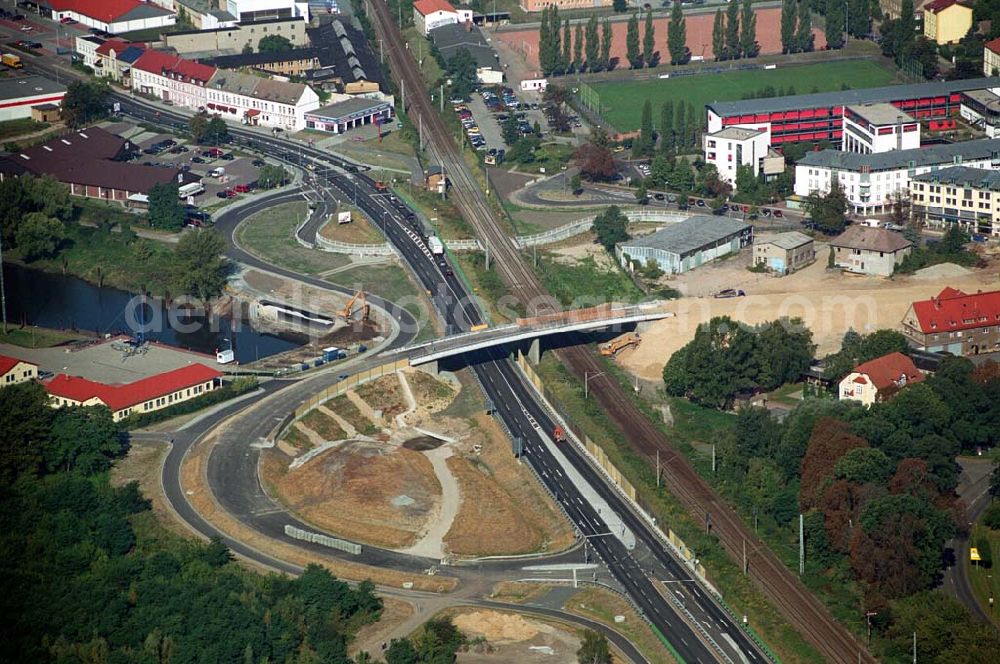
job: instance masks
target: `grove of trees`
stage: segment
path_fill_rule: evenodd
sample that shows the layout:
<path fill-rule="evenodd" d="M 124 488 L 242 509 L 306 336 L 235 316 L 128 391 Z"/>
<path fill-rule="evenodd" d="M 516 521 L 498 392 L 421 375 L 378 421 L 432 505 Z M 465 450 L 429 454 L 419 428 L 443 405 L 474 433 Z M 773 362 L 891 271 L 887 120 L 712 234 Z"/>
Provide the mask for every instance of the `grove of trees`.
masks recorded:
<path fill-rule="evenodd" d="M 135 482 L 117 488 L 108 482 L 109 465 L 127 451 L 127 443 L 105 407 L 50 408 L 42 385 L 28 383 L 0 389 L 0 526 L 6 581 L 0 603 L 4 618 L 0 626 L 6 662 L 284 662 L 294 664 L 349 663 L 346 644 L 357 628 L 378 619 L 382 607 L 370 581 L 353 588 L 312 564 L 297 578 L 252 573 L 231 562 L 231 553 L 219 539 L 206 544 L 158 534 L 146 501 Z"/>

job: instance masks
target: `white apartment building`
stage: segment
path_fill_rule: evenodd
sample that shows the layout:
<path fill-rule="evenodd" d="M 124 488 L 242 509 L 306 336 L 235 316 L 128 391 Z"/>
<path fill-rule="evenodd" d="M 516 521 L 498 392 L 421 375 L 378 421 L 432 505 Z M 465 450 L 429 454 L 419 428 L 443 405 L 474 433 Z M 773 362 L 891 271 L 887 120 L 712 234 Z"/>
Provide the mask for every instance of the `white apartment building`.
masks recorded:
<path fill-rule="evenodd" d="M 960 165 L 989 170 L 1000 170 L 1000 139 L 984 139 L 960 143 L 928 146 L 917 149 L 865 154 L 828 150 L 808 153 L 796 163 L 794 193 L 804 197 L 814 192 L 825 194 L 830 191 L 832 180 L 836 179 L 845 192 L 853 212 L 860 214 L 888 212 L 891 208 L 891 197 L 898 192 L 909 193 L 911 178 L 921 174 Z"/>
<path fill-rule="evenodd" d="M 844 129 L 841 147 L 843 151 L 863 154 L 920 148 L 920 125 L 916 120 L 903 111 L 888 103 L 875 103 L 844 107 Z"/>
<path fill-rule="evenodd" d="M 431 30 L 445 25 L 461 23 L 471 23 L 473 19 L 473 13 L 471 9 L 457 9 L 445 0 L 416 0 L 413 4 L 413 15 L 415 26 L 426 37 Z"/>
<path fill-rule="evenodd" d="M 770 135 L 769 128 L 735 127 L 726 128 L 703 136 L 704 157 L 707 164 L 715 165 L 721 178 L 735 188 L 737 170 L 738 166 L 751 166 L 756 177 L 763 173 L 765 177 L 780 174 L 784 169 L 784 159 L 780 154 L 770 148 Z"/>
<path fill-rule="evenodd" d="M 133 64 L 131 72 L 131 85 L 133 89 L 179 106 L 196 109 L 204 108 L 206 97 L 206 85 L 216 71 L 214 67 L 190 61 L 162 51 L 146 50 Z"/>
<path fill-rule="evenodd" d="M 217 70 L 206 87 L 207 99 L 205 105 L 208 112 L 218 114 L 228 120 L 237 120 L 245 124 L 280 128 L 290 130 L 300 130 L 306 127 L 305 114 L 318 109 L 320 104 L 319 96 L 307 85 L 267 79 L 234 71 Z"/>
<path fill-rule="evenodd" d="M 252 22 L 265 20 L 303 17 L 308 20 L 308 2 L 302 2 L 295 0 L 226 0 L 224 7 L 227 12 L 234 17 L 237 22 Z"/>
<path fill-rule="evenodd" d="M 996 237 L 1000 236 L 1000 171 L 978 169 L 962 166 L 956 166 L 916 176 L 911 179 L 910 190 L 911 209 L 915 217 L 932 227 L 941 228 L 957 223 L 970 233 Z"/>

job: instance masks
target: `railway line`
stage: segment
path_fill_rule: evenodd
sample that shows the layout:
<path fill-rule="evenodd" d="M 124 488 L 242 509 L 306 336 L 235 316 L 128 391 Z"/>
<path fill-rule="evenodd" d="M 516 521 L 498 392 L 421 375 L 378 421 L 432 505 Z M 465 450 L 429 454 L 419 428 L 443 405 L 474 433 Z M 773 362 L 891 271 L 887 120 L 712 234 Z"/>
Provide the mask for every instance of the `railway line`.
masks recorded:
<path fill-rule="evenodd" d="M 829 662 L 877 662 L 853 634 L 838 622 L 767 546 L 747 529 L 735 513 L 698 474 L 687 460 L 675 452 L 666 436 L 639 409 L 618 382 L 608 377 L 592 347 L 567 347 L 556 352 L 577 378 L 584 381 L 586 374 L 604 374 L 595 379 L 592 391 L 605 411 L 636 451 L 652 464 L 657 452 L 666 454 L 665 484 L 690 513 L 706 521 L 730 557 L 740 564 L 744 549 L 754 552 L 747 573 L 767 598 L 782 614 Z M 366 6 L 378 36 L 388 45 L 387 54 L 394 77 L 406 91 L 406 109 L 411 118 L 418 118 L 428 135 L 431 148 L 452 181 L 452 197 L 483 243 L 488 246 L 496 268 L 513 295 L 519 296 L 530 316 L 558 308 L 519 253 L 474 179 L 440 114 L 434 109 L 416 63 L 408 51 L 385 2 L 367 0 Z"/>

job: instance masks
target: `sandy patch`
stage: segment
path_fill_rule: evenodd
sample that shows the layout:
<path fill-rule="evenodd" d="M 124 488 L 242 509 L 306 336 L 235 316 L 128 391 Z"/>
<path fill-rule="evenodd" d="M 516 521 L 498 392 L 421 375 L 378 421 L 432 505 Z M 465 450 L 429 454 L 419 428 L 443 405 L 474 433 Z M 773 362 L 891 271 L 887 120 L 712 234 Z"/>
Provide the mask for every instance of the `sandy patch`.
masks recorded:
<path fill-rule="evenodd" d="M 440 501 L 441 489 L 432 465 L 424 454 L 400 447 L 355 440 L 321 453 L 304 465 L 279 476 L 272 475 L 264 478 L 288 508 L 322 530 L 350 540 L 393 548 L 411 546 L 428 527 Z M 264 466 L 266 472 L 272 466 Z"/>
<path fill-rule="evenodd" d="M 816 263 L 797 273 L 781 278 L 747 272 L 740 257 L 701 268 L 668 283 L 697 296 L 683 298 L 667 306 L 677 315 L 649 325 L 643 332 L 643 342 L 635 351 L 621 357 L 621 363 L 631 372 L 649 380 L 659 380 L 665 363 L 674 352 L 691 340 L 698 325 L 716 316 L 729 316 L 738 321 L 753 325 L 785 316 L 801 318 L 812 332 L 819 357 L 838 350 L 844 334 L 850 329 L 865 333 L 884 328 L 897 329 L 911 302 L 935 295 L 944 287 L 949 286 L 970 292 L 998 287 L 996 268 L 972 271 L 960 276 L 935 276 L 934 271 L 919 278 L 908 276 L 893 279 L 846 275 L 838 271 L 826 269 L 826 249 L 820 244 Z M 717 299 L 705 294 L 732 287 L 742 288 L 748 293 L 745 298 Z M 954 269 L 944 269 L 945 275 L 956 273 Z"/>
<path fill-rule="evenodd" d="M 491 641 L 523 641 L 531 639 L 542 631 L 550 632 L 552 628 L 546 625 L 529 620 L 519 615 L 484 610 L 456 615 L 453 622 L 463 633 L 473 636 L 482 636 Z"/>

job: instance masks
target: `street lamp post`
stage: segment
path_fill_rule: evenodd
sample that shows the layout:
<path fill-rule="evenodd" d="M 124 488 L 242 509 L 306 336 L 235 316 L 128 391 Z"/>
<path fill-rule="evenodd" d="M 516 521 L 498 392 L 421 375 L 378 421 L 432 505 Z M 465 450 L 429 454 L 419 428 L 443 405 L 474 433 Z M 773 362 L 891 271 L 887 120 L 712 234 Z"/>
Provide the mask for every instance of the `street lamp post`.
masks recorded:
<path fill-rule="evenodd" d="M 870 611 L 866 611 L 865 614 L 867 626 L 867 639 L 869 647 L 871 644 L 871 634 L 872 630 L 871 619 L 874 616 L 878 615 L 878 612 Z"/>
<path fill-rule="evenodd" d="M 596 378 L 600 376 L 604 375 L 604 372 L 593 372 L 585 371 L 585 399 L 589 399 L 589 380 L 592 378 Z"/>

